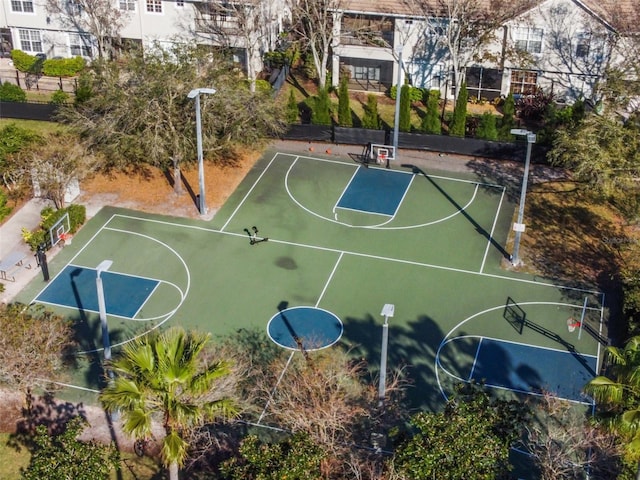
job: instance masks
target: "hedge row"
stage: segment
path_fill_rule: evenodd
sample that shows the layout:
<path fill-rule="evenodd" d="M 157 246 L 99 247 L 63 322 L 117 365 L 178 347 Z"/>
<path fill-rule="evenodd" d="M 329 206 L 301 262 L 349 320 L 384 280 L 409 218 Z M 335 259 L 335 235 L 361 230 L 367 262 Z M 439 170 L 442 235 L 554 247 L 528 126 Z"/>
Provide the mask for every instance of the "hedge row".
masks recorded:
<path fill-rule="evenodd" d="M 11 55 L 14 65 L 20 72 L 42 74 L 46 76 L 61 77 L 68 77 L 75 76 L 85 68 L 86 62 L 82 57 L 78 56 L 71 58 L 65 58 L 43 59 L 39 57 L 31 55 L 20 50 L 12 50 Z"/>

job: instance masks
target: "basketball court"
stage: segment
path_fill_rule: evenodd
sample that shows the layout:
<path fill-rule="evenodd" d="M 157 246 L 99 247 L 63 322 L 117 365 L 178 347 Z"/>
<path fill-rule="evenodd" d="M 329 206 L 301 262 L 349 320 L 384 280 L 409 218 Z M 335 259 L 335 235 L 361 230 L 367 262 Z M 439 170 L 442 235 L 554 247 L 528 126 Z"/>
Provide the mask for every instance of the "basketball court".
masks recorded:
<path fill-rule="evenodd" d="M 405 367 L 410 381 L 409 398 L 412 409 L 441 409 L 457 382 L 481 381 L 497 392 L 518 395 L 542 395 L 545 391 L 578 404 L 591 404 L 580 389 L 597 372 L 603 343 L 604 297 L 598 291 L 556 284 L 553 280 L 502 270 L 499 263 L 509 255 L 504 248 L 515 208 L 502 185 L 482 182 L 472 175 L 453 175 L 399 162 L 390 147 L 381 159 L 374 148 L 364 163 L 345 158 L 266 152 L 211 222 L 152 215 L 116 208 L 103 208 L 50 263 L 51 281 L 34 280 L 17 300 L 43 304 L 75 320 L 81 343 L 77 367 L 66 393 L 77 398 L 94 397 L 101 386 L 102 343 L 96 289 L 97 266 L 107 259 L 113 262 L 102 275 L 111 343 L 114 348 L 156 328 L 177 325 L 222 337 L 243 328 L 257 331 L 292 355 L 343 345 L 368 362 L 373 376 L 379 371 L 384 304 L 395 305 L 395 315 L 389 319 L 388 369 Z"/>

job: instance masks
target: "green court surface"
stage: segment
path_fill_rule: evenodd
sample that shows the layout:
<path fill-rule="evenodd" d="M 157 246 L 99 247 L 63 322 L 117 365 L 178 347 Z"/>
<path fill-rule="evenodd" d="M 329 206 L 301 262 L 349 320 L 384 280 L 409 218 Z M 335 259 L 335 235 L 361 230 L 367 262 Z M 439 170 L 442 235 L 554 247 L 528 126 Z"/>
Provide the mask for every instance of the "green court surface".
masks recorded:
<path fill-rule="evenodd" d="M 80 307 L 68 307 L 69 299 L 55 303 L 56 289 L 70 281 L 55 276 L 61 272 L 92 270 L 105 259 L 113 260 L 111 283 L 130 276 L 146 279 L 138 284 L 154 286 L 130 310 L 126 298 L 106 298 L 107 311 L 135 311 L 134 316 L 108 314 L 113 348 L 152 328 L 178 325 L 223 336 L 240 328 L 260 329 L 267 337 L 270 320 L 278 318 L 276 343 L 293 351 L 313 329 L 306 325 L 303 313 L 309 310 L 308 322 L 330 320 L 332 341 L 351 347 L 356 355 L 367 359 L 374 375 L 379 368 L 384 304 L 395 304 L 395 315 L 390 319 L 388 368 L 406 367 L 412 383 L 408 393 L 413 408 L 440 409 L 456 381 L 481 380 L 498 390 L 537 394 L 547 389 L 573 402 L 588 403 L 579 390 L 599 363 L 603 301 L 600 293 L 555 285 L 552 281 L 502 270 L 500 265 L 514 210 L 502 186 L 479 183 L 471 176 L 455 178 L 449 174 L 399 166 L 392 170 L 368 170 L 351 161 L 268 152 L 256 165 L 211 222 L 156 216 L 115 208 L 103 208 L 50 263 L 51 287 L 36 279 L 18 298 L 26 303 L 45 297 L 50 308 L 79 320 L 78 333 L 82 349 L 69 393 L 92 395 L 101 386 L 101 341 L 99 320 L 94 308 L 83 307 L 81 289 L 73 289 Z M 569 332 L 567 320 L 579 321 L 584 313 L 583 328 Z M 554 358 L 553 363 L 539 361 L 544 357 Z"/>

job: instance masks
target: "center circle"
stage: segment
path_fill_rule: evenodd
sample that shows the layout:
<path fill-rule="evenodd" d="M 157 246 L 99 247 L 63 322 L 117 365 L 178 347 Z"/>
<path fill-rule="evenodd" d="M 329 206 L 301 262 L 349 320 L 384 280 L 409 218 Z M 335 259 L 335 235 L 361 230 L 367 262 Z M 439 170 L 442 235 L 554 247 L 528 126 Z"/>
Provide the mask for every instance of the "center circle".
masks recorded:
<path fill-rule="evenodd" d="M 343 323 L 336 315 L 326 310 L 315 307 L 307 307 L 303 306 L 288 308 L 280 311 L 269 320 L 267 330 L 270 339 L 275 343 L 283 348 L 290 350 L 300 350 L 311 351 L 323 349 L 333 345 L 341 338 L 343 331 Z"/>

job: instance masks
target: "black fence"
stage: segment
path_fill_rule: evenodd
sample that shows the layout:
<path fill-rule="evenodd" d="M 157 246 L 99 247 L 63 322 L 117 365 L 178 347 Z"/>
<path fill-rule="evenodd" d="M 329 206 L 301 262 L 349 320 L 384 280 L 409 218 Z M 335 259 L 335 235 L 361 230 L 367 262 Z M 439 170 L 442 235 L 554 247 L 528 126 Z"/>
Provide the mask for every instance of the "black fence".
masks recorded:
<path fill-rule="evenodd" d="M 500 142 L 469 138 L 464 138 L 440 135 L 398 132 L 398 147 L 407 149 L 431 151 L 440 153 L 455 154 L 503 160 L 523 159 L 526 151 L 526 141 L 518 139 L 514 142 Z M 392 130 L 378 130 L 302 124 L 289 125 L 288 130 L 280 138 L 287 140 L 301 140 L 342 144 L 365 145 L 369 143 L 392 145 Z M 535 162 L 546 162 L 547 147 L 534 144 L 532 148 L 531 160 Z"/>
<path fill-rule="evenodd" d="M 49 104 L 25 102 L 8 102 L 0 101 L 0 118 L 9 118 L 29 120 L 52 121 L 57 111 L 58 106 L 53 104 Z"/>
<path fill-rule="evenodd" d="M 421 150 L 451 154 L 457 154 L 503 160 L 511 160 L 524 158 L 526 147 L 526 141 L 519 139 L 515 142 L 497 142 L 478 139 L 454 137 L 443 135 L 398 132 L 398 147 L 415 150 Z M 282 139 L 289 140 L 322 142 L 340 144 L 366 145 L 370 143 L 392 145 L 392 131 L 388 129 L 384 130 L 303 124 L 291 124 L 285 133 L 281 135 Z M 24 102 L 0 102 L 0 118 L 10 118 L 52 121 L 58 108 L 56 105 Z M 548 148 L 534 143 L 531 158 L 535 162 L 545 162 Z"/>

